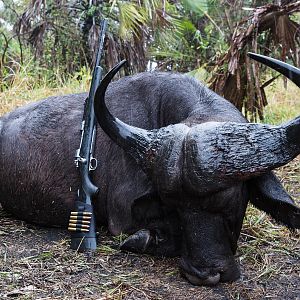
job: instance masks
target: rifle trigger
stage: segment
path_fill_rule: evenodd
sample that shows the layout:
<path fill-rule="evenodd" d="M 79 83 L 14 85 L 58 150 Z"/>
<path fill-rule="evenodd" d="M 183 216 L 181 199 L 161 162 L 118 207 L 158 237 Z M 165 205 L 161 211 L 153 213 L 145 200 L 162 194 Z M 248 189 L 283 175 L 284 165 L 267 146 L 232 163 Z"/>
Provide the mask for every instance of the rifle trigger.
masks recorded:
<path fill-rule="evenodd" d="M 96 170 L 98 163 L 97 159 L 93 157 L 90 158 L 89 170 L 92 171 Z"/>

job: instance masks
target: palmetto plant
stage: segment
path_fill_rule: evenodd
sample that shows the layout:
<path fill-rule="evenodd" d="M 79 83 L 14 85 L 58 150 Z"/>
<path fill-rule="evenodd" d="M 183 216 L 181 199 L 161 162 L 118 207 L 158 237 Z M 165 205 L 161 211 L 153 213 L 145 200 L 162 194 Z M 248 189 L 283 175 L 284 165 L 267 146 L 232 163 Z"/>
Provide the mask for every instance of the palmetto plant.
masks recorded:
<path fill-rule="evenodd" d="M 49 66 L 65 62 L 67 66 L 67 71 L 71 72 L 75 66 L 81 65 L 85 61 L 92 63 L 97 43 L 99 27 L 99 19 L 107 18 L 109 22 L 109 30 L 106 41 L 107 45 L 106 64 L 108 69 L 121 59 L 127 59 L 129 63 L 126 72 L 141 71 L 145 70 L 149 60 L 159 57 L 177 60 L 188 55 L 183 53 L 186 42 L 184 36 L 185 29 L 194 30 L 192 23 L 179 16 L 176 2 L 160 0 L 132 1 L 125 1 L 115 0 L 111 1 L 83 0 L 66 1 L 62 0 L 32 0 L 20 18 L 15 28 L 26 37 L 26 41 L 34 47 L 36 58 L 43 58 Z M 48 56 L 48 61 L 44 59 Z"/>

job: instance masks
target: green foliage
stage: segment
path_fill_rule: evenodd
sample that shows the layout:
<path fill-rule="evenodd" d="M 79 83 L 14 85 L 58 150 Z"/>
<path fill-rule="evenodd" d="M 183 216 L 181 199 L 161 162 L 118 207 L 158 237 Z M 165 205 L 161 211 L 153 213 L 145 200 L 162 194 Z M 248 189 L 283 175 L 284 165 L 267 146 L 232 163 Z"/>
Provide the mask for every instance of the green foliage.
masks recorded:
<path fill-rule="evenodd" d="M 208 11 L 209 9 L 210 4 L 209 1 L 197 0 L 183 0 L 182 3 L 185 10 L 190 10 L 197 14 L 200 17 L 204 15 L 204 13 Z"/>
<path fill-rule="evenodd" d="M 7 21 L 15 25 L 14 32 L 17 32 L 24 48 L 30 48 L 35 61 L 45 69 L 54 70 L 59 68 L 62 73 L 67 74 L 74 73 L 84 65 L 91 66 L 93 62 L 99 28 L 95 26 L 104 16 L 109 20 L 108 49 L 106 55 L 106 64 L 109 68 L 121 59 L 126 58 L 129 62 L 129 68 L 131 72 L 144 71 L 149 60 L 155 62 L 160 69 L 170 69 L 187 72 L 199 67 L 214 51 L 214 46 L 225 44 L 219 42 L 222 32 L 217 24 L 215 12 L 220 5 L 219 1 L 203 0 L 166 1 L 156 0 L 134 1 L 115 0 L 109 1 L 94 1 L 80 0 L 64 1 L 50 0 L 46 2 L 38 0 L 20 2 L 17 9 L 6 6 L 5 11 L 14 11 L 14 18 L 8 16 Z M 217 51 L 223 51 L 226 47 L 219 47 Z M 5 0 L 11 4 L 13 0 Z"/>
<path fill-rule="evenodd" d="M 120 38 L 125 39 L 130 39 L 130 35 L 131 33 L 139 37 L 140 29 L 140 24 L 142 24 L 146 23 L 147 19 L 146 11 L 142 8 L 140 8 L 134 3 L 119 2 L 118 4 L 118 8 L 120 13 L 119 20 L 119 32 Z"/>

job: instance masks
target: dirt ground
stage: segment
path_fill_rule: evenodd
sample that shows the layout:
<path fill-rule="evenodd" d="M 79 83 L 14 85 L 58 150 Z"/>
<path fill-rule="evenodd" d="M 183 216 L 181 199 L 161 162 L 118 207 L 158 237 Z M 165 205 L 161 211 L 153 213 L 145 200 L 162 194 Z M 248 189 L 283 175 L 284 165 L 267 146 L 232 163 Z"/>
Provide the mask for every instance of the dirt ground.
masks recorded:
<path fill-rule="evenodd" d="M 300 239 L 299 231 L 291 233 L 283 227 L 274 223 L 263 213 L 250 206 L 247 213 L 239 243 L 239 247 L 236 259 L 240 262 L 242 276 L 237 282 L 229 284 L 220 284 L 213 288 L 193 286 L 180 276 L 177 266 L 178 259 L 158 258 L 121 252 L 118 247 L 121 237 L 113 237 L 103 228 L 99 228 L 99 247 L 94 255 L 81 254 L 69 249 L 69 235 L 67 230 L 42 228 L 25 223 L 8 215 L 0 208 L 0 299 L 181 299 L 300 299 Z M 288 190 L 299 204 L 300 196 L 300 157 L 277 172 Z"/>

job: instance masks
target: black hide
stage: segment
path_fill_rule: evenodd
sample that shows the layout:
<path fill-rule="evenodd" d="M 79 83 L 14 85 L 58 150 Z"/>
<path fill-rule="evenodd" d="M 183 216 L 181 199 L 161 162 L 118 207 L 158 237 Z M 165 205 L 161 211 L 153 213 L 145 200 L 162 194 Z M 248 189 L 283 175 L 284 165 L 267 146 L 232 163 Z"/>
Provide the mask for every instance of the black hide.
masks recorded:
<path fill-rule="evenodd" d="M 135 159 L 108 137 L 99 126 L 97 133 L 95 156 L 98 160 L 98 168 L 93 174 L 93 180 L 100 191 L 94 203 L 98 223 L 106 224 L 112 234 L 126 233 L 135 234 L 122 245 L 123 249 L 160 255 L 181 255 L 181 272 L 194 284 L 215 284 L 219 281 L 230 281 L 238 278 L 239 272 L 233 257 L 250 193 L 255 205 L 269 213 L 278 220 L 291 227 L 299 228 L 299 211 L 272 174 L 268 173 L 262 177 L 247 181 L 242 177 L 240 181 L 230 182 L 215 190 L 210 188 L 208 192 L 199 193 L 199 188 L 206 190 L 204 186 L 199 186 L 194 189 L 187 189 L 181 181 L 174 191 L 177 182 L 170 180 L 173 165 L 169 164 L 167 174 L 164 169 L 151 169 L 151 174 L 145 172 Z M 3 207 L 17 217 L 26 221 L 49 226 L 66 226 L 79 184 L 79 176 L 74 164 L 74 155 L 80 141 L 80 130 L 85 94 L 77 94 L 50 98 L 17 109 L 1 118 L 0 148 L 1 152 L 0 185 L 0 201 Z M 245 119 L 234 106 L 192 78 L 176 74 L 156 73 L 143 73 L 130 77 L 126 77 L 109 85 L 105 98 L 109 110 L 120 119 L 130 125 L 149 130 L 156 129 L 172 124 L 182 123 L 178 126 L 192 127 L 207 122 L 228 122 L 246 123 Z M 171 141 L 166 153 L 157 158 L 157 164 L 165 162 L 165 156 L 179 154 L 173 153 Z M 284 200 L 284 211 L 274 211 L 273 207 L 274 202 L 279 203 Z"/>

